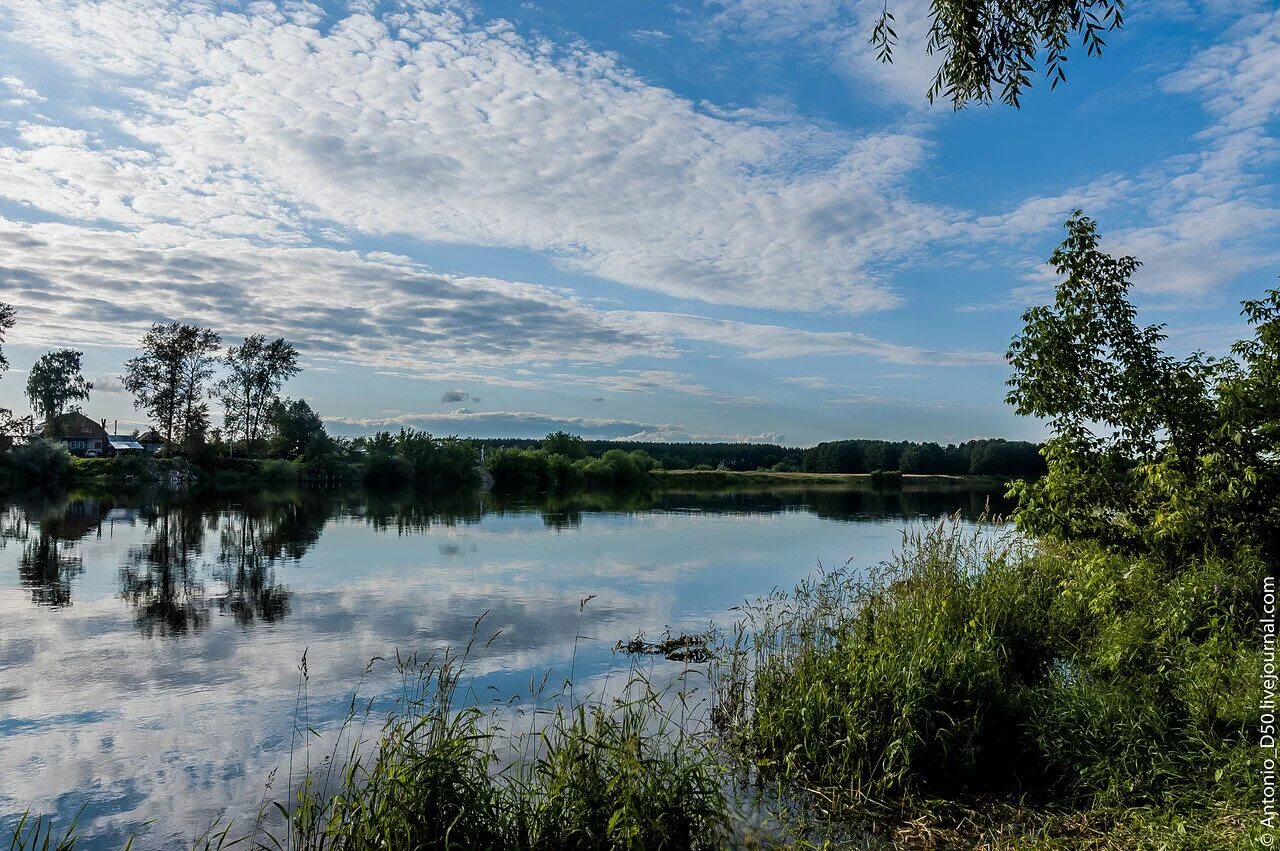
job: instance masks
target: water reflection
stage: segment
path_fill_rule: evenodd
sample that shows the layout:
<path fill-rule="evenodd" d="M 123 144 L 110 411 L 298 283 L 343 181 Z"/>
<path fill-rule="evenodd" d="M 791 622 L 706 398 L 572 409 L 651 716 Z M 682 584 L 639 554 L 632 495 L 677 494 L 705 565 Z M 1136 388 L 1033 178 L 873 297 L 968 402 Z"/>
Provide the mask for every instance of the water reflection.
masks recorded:
<path fill-rule="evenodd" d="M 147 540 L 143 546 L 130 548 L 120 571 L 121 597 L 132 605 L 136 622 L 144 635 L 183 635 L 201 630 L 208 622 L 204 585 L 200 578 L 205 530 L 202 515 L 186 506 L 164 507 L 149 506 L 144 515 Z"/>
<path fill-rule="evenodd" d="M 538 515 L 544 528 L 557 532 L 580 528 L 584 517 L 597 513 L 678 512 L 730 515 L 808 512 L 823 519 L 847 522 L 886 517 L 917 518 L 958 512 L 967 519 L 999 515 L 1010 508 L 998 489 L 919 487 L 885 489 L 801 485 L 795 486 L 702 489 L 676 488 L 615 492 L 524 495 L 464 494 L 449 498 L 425 497 L 411 493 L 369 495 L 318 490 L 266 493 L 238 499 L 217 496 L 181 501 L 156 498 L 131 508 L 119 508 L 111 498 L 77 497 L 38 504 L 0 506 L 0 545 L 14 540 L 23 546 L 17 565 L 20 582 L 38 606 L 61 607 L 71 605 L 73 583 L 86 569 L 76 544 L 90 537 L 101 538 L 105 525 L 142 523 L 147 537 L 143 544 L 129 549 L 119 570 L 120 596 L 133 607 L 140 630 L 147 636 L 181 635 L 202 630 L 213 607 L 244 625 L 275 622 L 289 614 L 289 591 L 275 575 L 278 563 L 300 561 L 319 540 L 327 524 L 340 517 L 359 519 L 378 532 L 412 536 L 436 529 L 479 524 L 486 515 L 496 517 Z M 217 544 L 211 561 L 205 556 L 206 534 L 217 532 Z M 456 544 L 441 544 L 441 555 L 460 555 Z"/>
<path fill-rule="evenodd" d="M 6 511 L 6 519 L 0 537 L 22 543 L 22 551 L 18 561 L 19 584 L 28 589 L 35 604 L 53 607 L 69 606 L 72 601 L 72 581 L 85 571 L 83 561 L 76 548 L 77 541 L 94 530 L 108 509 L 107 505 L 94 501 L 77 501 L 62 508 L 55 506 L 34 506 L 27 511 L 12 508 Z"/>
<path fill-rule="evenodd" d="M 501 635 L 472 661 L 475 693 L 503 698 L 523 692 L 534 676 L 586 683 L 622 664 L 610 651 L 617 639 L 723 622 L 741 599 L 795 584 L 815 561 L 871 563 L 887 555 L 908 520 L 956 512 L 975 518 L 986 509 L 988 494 L 954 490 L 880 491 L 802 486 L 755 489 L 679 490 L 547 496 L 467 494 L 448 499 L 317 491 L 190 498 L 81 494 L 40 502 L 0 502 L 0 762 L 0 833 L 22 809 L 66 815 L 85 805 L 85 840 L 78 849 L 119 849 L 132 831 L 143 832 L 134 849 L 171 848 L 224 812 L 242 818 L 256 809 L 265 776 L 287 762 L 299 689 L 297 663 L 306 650 L 310 668 L 308 725 L 322 731 L 339 724 L 369 658 L 465 645 L 479 613 L 487 611 L 484 635 Z M 398 680 L 366 680 L 371 697 L 393 695 Z M 577 602 L 596 595 L 583 611 Z"/>

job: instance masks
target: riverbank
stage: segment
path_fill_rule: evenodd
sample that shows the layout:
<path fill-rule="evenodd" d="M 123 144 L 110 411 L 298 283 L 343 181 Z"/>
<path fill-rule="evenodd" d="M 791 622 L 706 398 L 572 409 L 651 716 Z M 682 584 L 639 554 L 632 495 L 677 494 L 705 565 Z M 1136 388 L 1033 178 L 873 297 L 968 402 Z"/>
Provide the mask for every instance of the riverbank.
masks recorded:
<path fill-rule="evenodd" d="M 587 459 L 573 467 L 563 463 L 552 475 L 531 462 L 546 461 L 541 452 L 502 450 L 492 455 L 484 468 L 476 458 L 469 476 L 463 458 L 441 470 L 424 463 L 419 470 L 396 456 L 328 459 L 321 463 L 302 460 L 208 456 L 198 458 L 135 456 L 104 458 L 60 457 L 47 453 L 33 470 L 0 469 L 0 488 L 11 491 L 23 488 L 76 487 L 136 487 L 156 485 L 184 489 L 196 488 L 237 489 L 295 484 L 336 485 L 364 483 L 374 487 L 389 488 L 417 485 L 468 490 L 486 485 L 509 490 L 527 489 L 553 491 L 589 486 L 620 487 L 694 488 L 769 485 L 812 485 L 867 488 L 970 488 L 988 491 L 1003 490 L 1008 477 L 977 475 L 905 474 L 895 471 L 851 473 L 709 470 L 666 470 L 652 466 L 652 460 L 612 450 L 603 460 Z M 525 464 L 511 464 L 513 456 Z"/>

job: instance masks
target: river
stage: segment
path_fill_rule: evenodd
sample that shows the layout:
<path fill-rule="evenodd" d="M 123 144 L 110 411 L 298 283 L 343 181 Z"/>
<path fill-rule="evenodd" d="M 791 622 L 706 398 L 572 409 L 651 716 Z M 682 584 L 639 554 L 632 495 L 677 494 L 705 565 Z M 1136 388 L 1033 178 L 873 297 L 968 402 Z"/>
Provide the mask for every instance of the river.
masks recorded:
<path fill-rule="evenodd" d="M 173 847 L 220 819 L 250 820 L 262 801 L 268 774 L 287 765 L 294 736 L 302 656 L 307 658 L 306 723 L 323 732 L 342 720 L 370 659 L 464 646 L 475 631 L 487 643 L 467 660 L 474 692 L 502 700 L 528 695 L 531 678 L 586 683 L 637 662 L 612 652 L 619 639 L 731 625 L 735 604 L 797 583 L 820 563 L 863 568 L 889 556 L 906 527 L 956 512 L 971 522 L 987 507 L 1008 508 L 990 491 L 905 485 L 900 489 L 816 485 L 511 498 L 479 493 L 448 500 L 300 490 L 243 495 L 209 494 L 190 497 L 88 494 L 0 499 L 0 830 L 24 812 L 56 814 L 61 823 L 82 811 L 79 849 L 119 849 L 133 835 L 136 849 Z M 362 696 L 390 699 L 401 682 L 389 665 L 379 664 L 362 680 Z M 659 667 L 679 664 L 651 658 L 640 663 Z"/>

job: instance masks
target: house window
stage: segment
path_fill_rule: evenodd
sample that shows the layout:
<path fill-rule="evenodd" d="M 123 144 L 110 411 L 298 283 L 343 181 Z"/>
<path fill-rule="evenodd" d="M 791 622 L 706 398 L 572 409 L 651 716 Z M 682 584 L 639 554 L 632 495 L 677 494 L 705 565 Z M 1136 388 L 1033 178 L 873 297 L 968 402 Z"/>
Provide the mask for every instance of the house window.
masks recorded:
<path fill-rule="evenodd" d="M 101 441 L 97 440 L 95 440 L 93 446 L 93 448 L 98 449 L 100 449 L 102 445 Z"/>
<path fill-rule="evenodd" d="M 80 449 L 84 448 L 83 441 L 73 440 L 69 442 L 70 448 L 75 449 Z"/>

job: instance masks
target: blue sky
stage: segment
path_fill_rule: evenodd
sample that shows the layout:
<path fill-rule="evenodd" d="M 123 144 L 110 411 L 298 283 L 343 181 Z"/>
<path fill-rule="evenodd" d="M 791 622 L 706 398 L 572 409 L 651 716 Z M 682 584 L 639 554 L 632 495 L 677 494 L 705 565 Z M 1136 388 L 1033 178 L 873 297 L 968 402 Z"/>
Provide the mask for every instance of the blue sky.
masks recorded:
<path fill-rule="evenodd" d="M 17 305 L 20 322 L 5 347 L 14 368 L 0 380 L 0 405 L 25 410 L 25 369 L 48 347 L 79 347 L 97 387 L 85 410 L 129 429 L 142 424 L 117 376 L 149 322 L 175 319 L 212 325 L 230 342 L 255 331 L 296 340 L 307 368 L 285 391 L 309 399 L 339 433 L 403 426 L 467 435 L 538 435 L 560 427 L 595 437 L 774 440 L 801 445 L 849 435 L 954 441 L 978 436 L 1041 437 L 1041 427 L 1005 409 L 1003 352 L 1024 308 L 1047 298 L 1054 280 L 1044 263 L 1073 207 L 1099 219 L 1109 249 L 1144 260 L 1134 293 L 1146 319 L 1168 323 L 1171 349 L 1222 351 L 1242 333 L 1237 303 L 1274 285 L 1280 266 L 1277 119 L 1280 114 L 1280 13 L 1274 2 L 1165 0 L 1135 3 L 1101 61 L 1073 55 L 1065 88 L 1035 87 L 1019 112 L 1001 106 L 955 111 L 925 102 L 933 61 L 921 50 L 927 3 L 896 4 L 902 42 L 894 66 L 877 65 L 866 42 L 880 2 L 725 0 L 700 4 L 637 2 L 323 3 L 0 0 L 0 299 Z"/>

